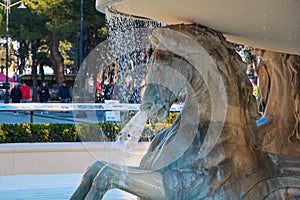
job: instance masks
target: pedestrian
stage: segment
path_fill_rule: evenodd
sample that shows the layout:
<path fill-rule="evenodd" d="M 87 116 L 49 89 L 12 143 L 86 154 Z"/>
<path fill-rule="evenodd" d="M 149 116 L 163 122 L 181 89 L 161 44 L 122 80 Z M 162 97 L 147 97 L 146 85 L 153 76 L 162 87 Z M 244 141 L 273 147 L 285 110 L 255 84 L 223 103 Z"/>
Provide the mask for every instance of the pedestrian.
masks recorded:
<path fill-rule="evenodd" d="M 103 81 L 99 82 L 101 81 L 97 81 L 96 88 L 95 99 L 95 103 L 104 103 L 104 98 L 103 85 Z"/>
<path fill-rule="evenodd" d="M 19 84 L 15 84 L 13 89 L 11 90 L 11 94 L 10 94 L 12 101 L 12 103 L 20 103 L 22 98 L 22 92 L 19 86 Z"/>
<path fill-rule="evenodd" d="M 38 91 L 39 97 L 40 102 L 43 103 L 48 103 L 48 102 L 50 99 L 50 95 L 48 87 L 46 82 L 43 82 L 41 87 L 40 87 Z"/>
<path fill-rule="evenodd" d="M 112 96 L 114 88 L 114 82 L 112 79 L 109 84 L 104 85 L 103 89 L 104 97 L 105 100 L 111 100 L 112 98 Z"/>
<path fill-rule="evenodd" d="M 23 84 L 20 88 L 22 92 L 22 103 L 28 103 L 30 98 L 30 87 L 25 83 L 27 82 L 23 82 Z"/>
<path fill-rule="evenodd" d="M 12 100 L 12 103 L 20 103 L 20 102 L 22 98 L 22 92 L 20 88 L 18 82 L 17 85 L 16 83 L 11 91 L 10 96 Z M 17 113 L 19 112 L 14 111 L 15 115 L 19 114 Z"/>
<path fill-rule="evenodd" d="M 46 82 L 42 82 L 42 86 L 40 87 L 38 91 L 39 97 L 40 102 L 43 103 L 48 103 L 48 102 L 50 99 L 50 95 L 48 87 Z M 45 111 L 46 115 L 48 112 L 49 111 Z M 43 112 L 40 113 L 43 114 Z"/>
<path fill-rule="evenodd" d="M 67 82 L 63 81 L 62 85 L 59 87 L 57 95 L 60 100 L 61 103 L 69 103 L 71 96 L 70 97 L 70 92 L 69 88 L 66 83 Z"/>

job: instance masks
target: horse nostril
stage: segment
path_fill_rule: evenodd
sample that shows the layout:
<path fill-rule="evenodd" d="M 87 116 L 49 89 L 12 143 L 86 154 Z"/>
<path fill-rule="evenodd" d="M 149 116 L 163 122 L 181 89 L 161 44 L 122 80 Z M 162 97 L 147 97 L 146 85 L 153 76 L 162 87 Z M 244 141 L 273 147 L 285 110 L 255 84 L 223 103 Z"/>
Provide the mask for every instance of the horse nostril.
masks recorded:
<path fill-rule="evenodd" d="M 167 106 L 165 105 L 164 104 L 162 108 L 165 110 L 167 110 Z"/>

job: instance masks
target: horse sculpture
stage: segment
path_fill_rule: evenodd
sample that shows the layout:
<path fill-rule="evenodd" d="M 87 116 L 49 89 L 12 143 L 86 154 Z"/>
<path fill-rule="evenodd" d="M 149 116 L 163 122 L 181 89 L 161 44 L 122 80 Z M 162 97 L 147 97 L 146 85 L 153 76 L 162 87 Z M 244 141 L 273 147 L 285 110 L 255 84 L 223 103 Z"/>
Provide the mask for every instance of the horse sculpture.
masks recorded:
<path fill-rule="evenodd" d="M 90 165 L 83 177 L 80 185 L 70 199 L 101 199 L 109 189 L 118 188 L 145 199 L 178 199 L 182 200 L 203 199 L 291 199 L 300 198 L 300 184 L 299 173 L 293 167 L 292 158 L 287 158 L 275 155 L 269 155 L 261 150 L 261 144 L 256 132 L 256 106 L 250 83 L 242 70 L 243 63 L 240 58 L 226 41 L 222 34 L 205 27 L 194 25 L 176 25 L 154 30 L 152 40 L 156 48 L 152 57 L 152 61 L 148 67 L 147 87 L 143 97 L 143 103 L 140 109 L 148 112 L 148 117 L 152 120 L 160 120 L 166 117 L 170 107 L 174 102 L 181 91 L 186 90 L 187 97 L 181 113 L 170 127 L 158 133 L 155 137 L 143 158 L 139 167 L 126 167 L 100 161 L 97 161 Z M 283 168 L 284 163 L 289 167 Z"/>

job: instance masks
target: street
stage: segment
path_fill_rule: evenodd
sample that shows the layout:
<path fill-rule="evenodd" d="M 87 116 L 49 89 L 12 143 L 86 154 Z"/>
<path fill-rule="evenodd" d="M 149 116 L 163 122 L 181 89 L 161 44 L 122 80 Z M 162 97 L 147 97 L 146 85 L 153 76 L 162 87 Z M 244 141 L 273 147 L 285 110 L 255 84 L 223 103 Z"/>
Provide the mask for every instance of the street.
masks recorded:
<path fill-rule="evenodd" d="M 127 114 L 122 114 L 131 111 L 138 111 L 140 104 L 129 104 L 109 103 L 105 104 L 85 103 L 49 103 L 45 104 L 41 103 L 15 103 L 5 104 L 0 101 L 0 123 L 27 123 L 29 122 L 36 123 L 87 123 L 110 122 L 114 121 L 118 122 L 121 121 L 121 116 L 127 116 Z M 33 115 L 29 114 L 32 110 Z M 46 114 L 45 111 L 49 111 Z M 16 111 L 19 114 L 15 114 Z M 32 115 L 32 121 L 30 120 Z"/>
<path fill-rule="evenodd" d="M 47 114 L 41 114 L 41 112 L 35 111 L 34 114 L 33 119 L 33 123 L 37 123 L 41 124 L 46 123 L 74 123 L 73 116 L 72 112 L 66 113 L 54 112 L 50 112 Z M 22 113 L 15 114 L 14 112 L 8 112 L 0 112 L 0 122 L 1 124 L 5 123 L 7 124 L 20 123 L 29 123 L 30 121 L 30 113 L 26 111 L 26 114 Z"/>
<path fill-rule="evenodd" d="M 33 111 L 32 123 L 85 123 L 112 122 L 123 122 L 127 121 L 128 113 L 132 111 L 136 112 L 139 110 L 140 104 L 114 103 L 99 104 L 93 103 L 49 103 L 45 104 L 37 103 L 29 103 L 9 104 L 5 104 L 0 101 L 0 123 L 30 123 L 30 111 Z M 170 109 L 171 112 L 178 112 L 182 110 L 183 104 L 173 104 Z M 48 113 L 44 113 L 47 109 Z M 18 112 L 17 114 L 13 112 Z"/>
<path fill-rule="evenodd" d="M 46 123 L 94 123 L 103 122 L 105 117 L 104 112 L 94 111 L 90 111 L 84 113 L 88 116 L 86 118 L 82 118 L 76 117 L 78 112 L 56 112 L 58 111 L 53 112 L 49 112 L 47 113 L 39 111 L 35 111 L 33 117 L 33 123 L 41 124 Z M 8 124 L 19 123 L 29 123 L 30 121 L 30 112 L 28 111 L 24 113 L 25 112 L 20 112 L 16 114 L 12 111 L 4 111 L 0 112 L 0 124 L 4 124 L 4 123 Z"/>

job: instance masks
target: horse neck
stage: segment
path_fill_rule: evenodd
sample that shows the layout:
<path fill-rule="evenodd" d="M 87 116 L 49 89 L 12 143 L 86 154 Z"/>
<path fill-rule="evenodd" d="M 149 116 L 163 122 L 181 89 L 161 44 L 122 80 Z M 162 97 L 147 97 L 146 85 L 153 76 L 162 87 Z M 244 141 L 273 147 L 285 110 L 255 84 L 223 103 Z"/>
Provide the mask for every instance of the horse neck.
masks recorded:
<path fill-rule="evenodd" d="M 185 112 L 197 112 L 197 117 L 200 123 L 201 122 L 206 122 L 210 121 L 211 111 L 211 107 L 210 98 L 209 94 L 208 89 L 205 84 L 201 78 L 192 78 L 192 80 L 188 86 L 186 88 L 186 99 L 185 104 L 183 108 L 182 113 Z"/>
<path fill-rule="evenodd" d="M 206 85 L 200 78 L 192 80 L 191 85 L 187 90 L 187 95 L 185 104 L 181 113 L 188 112 L 193 112 L 198 111 L 197 118 L 198 116 L 198 129 L 200 136 L 199 138 L 204 138 L 202 134 L 206 135 L 209 123 L 224 123 L 217 144 L 210 144 L 215 145 L 210 152 L 203 160 L 203 165 L 207 168 L 215 167 L 221 165 L 230 163 L 230 166 L 233 171 L 241 173 L 251 173 L 252 170 L 261 168 L 260 164 L 263 163 L 268 167 L 270 163 L 260 149 L 260 143 L 256 134 L 256 125 L 255 120 L 250 118 L 247 106 L 253 102 L 248 102 L 252 98 L 248 96 L 243 99 L 244 103 L 239 99 L 234 99 L 240 90 L 239 86 L 236 88 L 229 88 L 227 84 L 232 82 L 232 80 L 225 79 L 226 91 L 228 95 L 226 96 L 228 105 L 223 109 L 227 109 L 226 115 L 223 122 L 219 121 L 212 122 L 211 119 L 211 99 L 208 89 Z"/>

